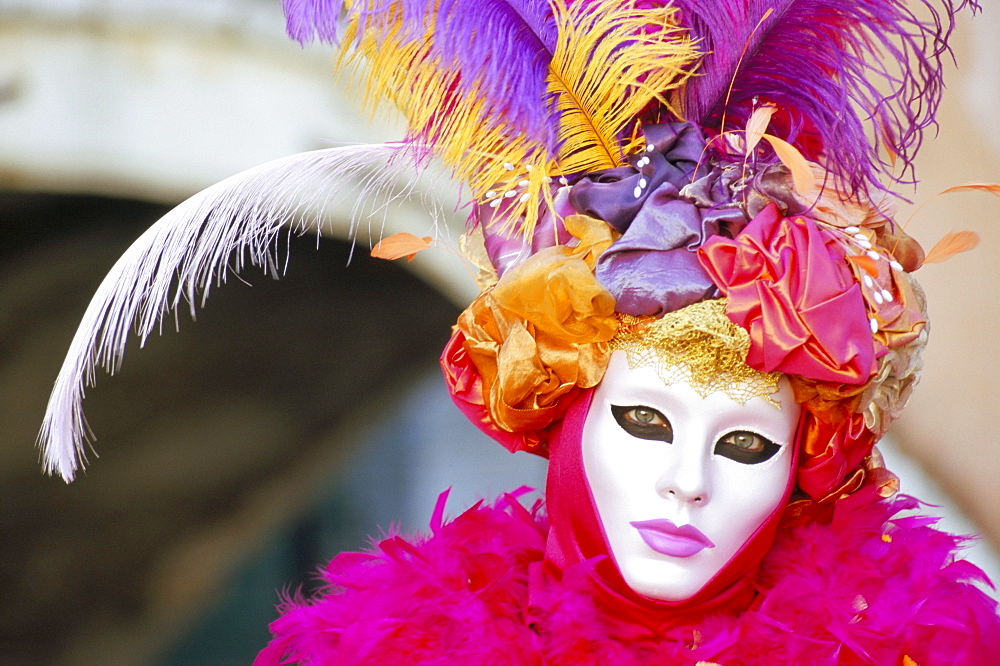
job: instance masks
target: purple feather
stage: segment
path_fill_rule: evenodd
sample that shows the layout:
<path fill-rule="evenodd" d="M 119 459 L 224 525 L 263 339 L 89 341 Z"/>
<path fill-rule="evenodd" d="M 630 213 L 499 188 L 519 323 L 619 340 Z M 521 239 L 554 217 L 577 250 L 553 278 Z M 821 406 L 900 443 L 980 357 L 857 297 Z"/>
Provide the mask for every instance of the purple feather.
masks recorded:
<path fill-rule="evenodd" d="M 463 74 L 458 85 L 468 90 L 474 83 L 495 108 L 488 110 L 494 122 L 508 123 L 552 147 L 555 141 L 554 108 L 548 92 L 547 78 L 552 57 L 556 47 L 557 31 L 551 7 L 547 0 L 440 0 L 437 30 L 434 37 L 435 50 L 443 61 Z"/>
<path fill-rule="evenodd" d="M 348 11 L 356 14 L 359 21 L 359 33 L 375 36 L 394 27 L 393 18 L 401 12 L 403 42 L 424 39 L 428 25 L 434 25 L 431 48 L 433 56 L 439 57 L 443 76 L 457 72 L 456 88 L 466 94 L 474 87 L 490 102 L 483 123 L 511 126 L 553 147 L 555 139 L 554 107 L 547 90 L 547 77 L 557 38 L 557 30 L 549 0 L 372 0 L 352 6 Z M 335 41 L 342 0 L 284 0 L 288 33 L 303 44 L 317 36 L 324 41 Z"/>
<path fill-rule="evenodd" d="M 337 42 L 339 38 L 338 24 L 343 8 L 344 0 L 282 0 L 283 7 L 286 18 L 286 32 L 294 39 L 304 46 L 317 38 L 322 41 L 333 43 Z"/>
<path fill-rule="evenodd" d="M 682 12 L 682 23 L 689 27 L 708 54 L 680 96 L 686 119 L 713 129 L 743 129 L 755 97 L 778 104 L 788 115 L 774 117 L 787 137 L 808 156 L 822 159 L 840 187 L 851 194 L 883 189 L 878 175 L 892 172 L 891 165 L 880 157 L 870 138 L 875 136 L 899 156 L 903 169 L 892 178 L 899 184 L 912 183 L 912 159 L 920 145 L 924 129 L 933 127 L 942 89 L 942 60 L 951 54 L 946 41 L 954 26 L 954 13 L 968 5 L 978 10 L 975 0 L 923 0 L 910 3 L 929 17 L 922 21 L 905 0 L 673 0 Z"/>

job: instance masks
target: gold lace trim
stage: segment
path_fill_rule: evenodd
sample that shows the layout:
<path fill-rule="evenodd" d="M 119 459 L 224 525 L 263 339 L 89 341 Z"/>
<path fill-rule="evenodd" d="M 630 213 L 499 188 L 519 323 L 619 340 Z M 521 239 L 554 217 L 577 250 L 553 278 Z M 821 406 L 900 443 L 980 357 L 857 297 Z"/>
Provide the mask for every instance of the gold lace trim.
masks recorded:
<path fill-rule="evenodd" d="M 620 328 L 611 343 L 611 349 L 625 351 L 630 368 L 645 367 L 653 368 L 666 385 L 688 382 L 702 398 L 714 392 L 722 392 L 740 405 L 755 397 L 760 397 L 772 404 L 781 407 L 770 396 L 777 392 L 781 373 L 776 372 L 766 373 L 750 368 L 745 361 L 750 342 L 749 334 L 725 316 L 725 300 L 711 300 L 691 305 L 657 319 L 619 314 Z"/>

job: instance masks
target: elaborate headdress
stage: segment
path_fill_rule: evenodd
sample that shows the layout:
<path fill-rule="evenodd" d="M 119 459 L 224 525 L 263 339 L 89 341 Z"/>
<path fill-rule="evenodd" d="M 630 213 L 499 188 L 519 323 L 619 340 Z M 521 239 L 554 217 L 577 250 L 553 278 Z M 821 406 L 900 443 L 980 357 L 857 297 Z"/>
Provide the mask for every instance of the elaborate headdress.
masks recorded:
<path fill-rule="evenodd" d="M 619 130 L 619 163 L 612 168 L 572 173 L 550 170 L 544 175 L 557 180 L 536 217 L 508 207 L 502 198 L 522 196 L 508 181 L 493 186 L 475 206 L 468 247 L 481 241 L 485 292 L 463 313 L 442 359 L 454 399 L 470 418 L 508 447 L 544 454 L 549 431 L 578 393 L 599 383 L 611 348 L 659 345 L 683 363 L 685 339 L 659 340 L 648 320 L 670 312 L 673 321 L 697 317 L 687 306 L 724 297 L 727 317 L 747 334 L 732 341 L 752 369 L 788 375 L 805 410 L 798 431 L 798 486 L 813 502 L 828 503 L 868 482 L 893 493 L 895 479 L 882 469 L 873 445 L 899 414 L 916 381 L 927 333 L 923 295 L 908 274 L 924 262 L 923 250 L 893 220 L 889 192 L 878 176 L 904 183 L 923 129 L 932 124 L 940 90 L 940 66 L 955 7 L 946 2 L 941 13 L 925 1 L 932 18 L 923 22 L 898 2 L 664 3 L 704 55 L 656 101 Z M 629 16 L 637 10 L 629 4 L 619 10 Z"/>
<path fill-rule="evenodd" d="M 919 372 L 919 353 L 926 337 L 923 298 L 908 274 L 925 260 L 919 246 L 891 219 L 890 187 L 911 182 L 911 157 L 934 118 L 941 90 L 941 68 L 955 11 L 974 2 L 882 0 L 376 0 L 285 0 L 289 32 L 303 44 L 317 37 L 343 45 L 343 63 L 363 68 L 365 102 L 373 107 L 388 99 L 406 114 L 411 131 L 400 144 L 330 149 L 279 160 L 220 183 L 182 205 L 147 232 L 116 265 L 88 309 L 53 393 L 41 434 L 46 469 L 71 480 L 83 456 L 87 431 L 81 406 L 85 381 L 93 382 L 95 366 L 116 369 L 131 325 L 146 337 L 166 312 L 225 278 L 232 257 L 275 268 L 271 247 L 285 224 L 303 231 L 322 210 L 322 192 L 354 185 L 359 202 L 386 193 L 397 174 L 420 169 L 431 157 L 440 158 L 468 188 L 473 211 L 463 250 L 479 268 L 483 294 L 463 313 L 442 359 L 452 395 L 466 414 L 508 447 L 545 454 L 548 431 L 580 392 L 599 383 L 613 345 L 650 327 L 651 318 L 724 297 L 726 316 L 746 334 L 732 336 L 753 369 L 788 374 L 805 409 L 800 429 L 799 487 L 816 502 L 836 498 L 864 484 L 874 444 L 901 409 Z M 867 480 L 889 484 L 878 472 Z"/>

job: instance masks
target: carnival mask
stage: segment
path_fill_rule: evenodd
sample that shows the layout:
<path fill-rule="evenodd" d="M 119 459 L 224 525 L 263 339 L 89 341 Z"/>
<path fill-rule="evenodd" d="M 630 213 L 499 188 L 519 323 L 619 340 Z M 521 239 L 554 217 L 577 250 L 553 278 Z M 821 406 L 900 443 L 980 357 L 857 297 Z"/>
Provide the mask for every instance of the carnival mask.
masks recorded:
<path fill-rule="evenodd" d="M 616 351 L 596 392 L 583 428 L 582 449 L 585 473 L 609 551 L 627 585 L 642 596 L 665 601 L 685 601 L 698 593 L 722 570 L 787 499 L 792 477 L 792 445 L 800 411 L 786 379 L 781 379 L 774 394 L 751 397 L 742 404 L 723 391 L 715 391 L 702 396 L 688 380 L 665 385 L 661 373 L 648 366 L 631 367 L 625 352 Z"/>

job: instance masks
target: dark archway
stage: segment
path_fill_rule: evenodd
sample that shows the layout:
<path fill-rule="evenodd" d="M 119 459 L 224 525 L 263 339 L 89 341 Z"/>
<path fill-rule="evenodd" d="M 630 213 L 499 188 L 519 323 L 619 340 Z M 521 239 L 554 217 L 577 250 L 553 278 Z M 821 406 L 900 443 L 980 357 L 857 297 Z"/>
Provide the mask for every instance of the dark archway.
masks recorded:
<path fill-rule="evenodd" d="M 259 542 L 309 505 L 322 482 L 352 450 L 355 432 L 412 378 L 433 364 L 458 312 L 442 296 L 399 266 L 356 253 L 348 266 L 349 244 L 305 238 L 291 239 L 288 275 L 277 282 L 257 271 L 216 290 L 195 323 L 181 312 L 179 335 L 171 323 L 141 351 L 134 343 L 118 376 L 100 376 L 85 405 L 100 456 L 72 486 L 41 475 L 32 445 L 51 385 L 83 309 L 105 272 L 132 240 L 165 211 L 165 207 L 141 202 L 84 196 L 6 193 L 0 196 L 0 428 L 4 434 L 0 486 L 0 640 L 6 658 L 18 663 L 72 662 L 101 644 L 114 649 L 124 663 L 141 658 L 169 637 Z M 301 562 L 312 572 L 318 561 Z"/>

